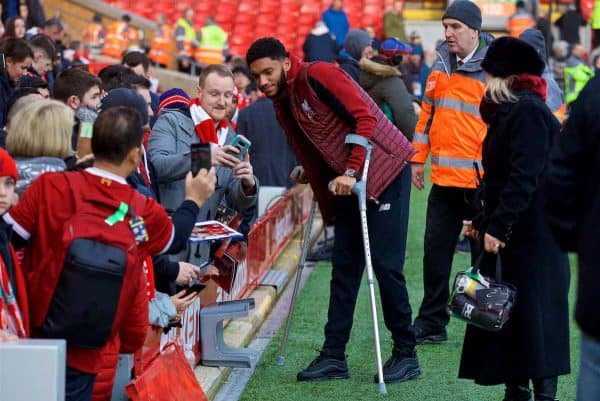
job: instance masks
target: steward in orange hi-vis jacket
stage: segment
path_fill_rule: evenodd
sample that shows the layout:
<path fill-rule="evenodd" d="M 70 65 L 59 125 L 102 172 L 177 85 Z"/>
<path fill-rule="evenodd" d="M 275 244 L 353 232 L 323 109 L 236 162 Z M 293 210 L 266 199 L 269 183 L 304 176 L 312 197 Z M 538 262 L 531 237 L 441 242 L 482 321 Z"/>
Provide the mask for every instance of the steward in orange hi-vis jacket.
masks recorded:
<path fill-rule="evenodd" d="M 447 187 L 475 188 L 477 183 L 473 165 L 475 161 L 481 169 L 481 147 L 487 128 L 479 113 L 479 105 L 485 90 L 485 73 L 480 66 L 487 50 L 487 46 L 493 39 L 489 34 L 479 33 L 479 45 L 471 59 L 458 67 L 455 55 L 450 54 L 446 42 L 437 49 L 438 57 L 426 82 L 425 93 L 422 102 L 422 108 L 413 139 L 413 145 L 419 152 L 413 157 L 412 162 L 425 163 L 429 154 L 431 154 L 431 181 L 435 184 Z"/>
<path fill-rule="evenodd" d="M 478 183 L 476 170 L 483 174 L 481 162 L 483 141 L 488 128 L 480 116 L 480 104 L 486 88 L 486 75 L 481 66 L 489 44 L 493 41 L 493 36 L 481 32 L 482 13 L 475 3 L 467 0 L 455 0 L 447 9 L 442 18 L 446 41 L 437 48 L 438 57 L 427 80 L 422 105 L 422 110 L 414 133 L 413 144 L 418 153 L 412 158 L 412 183 L 419 189 L 424 189 L 424 165 L 430 153 L 432 187 L 428 198 L 424 244 L 423 273 L 424 297 L 414 324 L 417 343 L 447 341 L 446 327 L 449 318 L 445 308 L 450 293 L 448 284 L 454 251 L 464 221 L 472 220 L 478 212 L 475 189 Z M 478 241 L 471 241 L 471 257 L 478 255 Z"/>

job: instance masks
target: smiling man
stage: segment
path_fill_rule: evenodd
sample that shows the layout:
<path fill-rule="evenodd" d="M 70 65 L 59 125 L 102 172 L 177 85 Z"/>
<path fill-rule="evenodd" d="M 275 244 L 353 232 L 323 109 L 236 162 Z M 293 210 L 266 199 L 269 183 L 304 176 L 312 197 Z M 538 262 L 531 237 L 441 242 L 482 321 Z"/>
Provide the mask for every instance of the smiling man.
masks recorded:
<path fill-rule="evenodd" d="M 239 212 L 256 204 L 259 184 L 253 173 L 248 154 L 242 161 L 228 152 L 236 153 L 237 149 L 228 144 L 236 134 L 226 119 L 227 107 L 232 101 L 235 86 L 233 76 L 228 67 L 220 64 L 212 64 L 203 69 L 198 81 L 197 97 L 190 102 L 189 107 L 182 109 L 163 109 L 152 129 L 148 145 L 148 155 L 154 166 L 159 187 L 160 200 L 167 210 L 174 210 L 185 197 L 184 179 L 191 167 L 190 152 L 190 145 L 194 143 L 210 143 L 212 148 L 212 164 L 216 166 L 217 186 L 213 195 L 205 202 L 198 215 L 198 220 L 214 219 L 218 206 L 222 202 Z M 205 242 L 194 248 L 194 252 L 179 255 L 178 260 L 189 261 L 198 265 L 202 262 L 208 261 L 211 256 L 209 252 L 210 244 Z"/>
<path fill-rule="evenodd" d="M 418 343 L 429 342 L 442 342 L 447 340 L 446 328 L 449 318 L 446 309 L 449 292 L 448 282 L 454 251 L 464 220 L 471 220 L 475 212 L 472 203 L 477 182 L 474 164 L 482 171 L 481 164 L 482 143 L 486 132 L 486 126 L 479 113 L 479 107 L 485 88 L 486 75 L 480 66 L 493 36 L 480 32 L 482 21 L 481 11 L 473 2 L 466 0 L 456 0 L 447 9 L 442 18 L 446 41 L 437 49 L 438 57 L 426 82 L 421 114 L 414 133 L 413 144 L 418 151 L 412 160 L 412 183 L 420 190 L 424 188 L 424 163 L 431 152 L 431 180 L 433 184 L 428 200 L 424 246 L 423 272 L 424 282 L 424 298 L 414 324 Z M 472 256 L 478 253 L 477 243 L 471 242 Z"/>
<path fill-rule="evenodd" d="M 355 197 L 349 196 L 363 165 L 365 150 L 359 146 L 344 146 L 346 134 L 355 133 L 370 139 L 374 146 L 367 184 L 368 200 L 367 211 L 369 235 L 371 240 L 373 268 L 378 281 L 386 327 L 390 330 L 394 345 L 391 356 L 383 367 L 384 382 L 400 382 L 416 378 L 421 373 L 415 350 L 415 338 L 411 325 L 411 311 L 403 270 L 408 213 L 401 203 L 402 174 L 410 174 L 405 162 L 415 153 L 407 139 L 383 114 L 366 92 L 344 71 L 326 62 L 304 63 L 288 53 L 282 43 L 274 38 L 262 38 L 252 44 L 246 55 L 247 62 L 261 91 L 273 100 L 277 118 L 305 172 L 297 174 L 300 181 L 305 177 L 310 183 L 326 223 L 335 222 L 335 239 L 332 262 L 332 274 L 328 318 L 325 328 L 325 339 L 321 352 L 308 367 L 297 374 L 298 381 L 314 381 L 349 378 L 349 372 L 345 356 L 345 351 L 352 327 L 354 310 L 364 268 L 364 259 L 358 203 Z"/>

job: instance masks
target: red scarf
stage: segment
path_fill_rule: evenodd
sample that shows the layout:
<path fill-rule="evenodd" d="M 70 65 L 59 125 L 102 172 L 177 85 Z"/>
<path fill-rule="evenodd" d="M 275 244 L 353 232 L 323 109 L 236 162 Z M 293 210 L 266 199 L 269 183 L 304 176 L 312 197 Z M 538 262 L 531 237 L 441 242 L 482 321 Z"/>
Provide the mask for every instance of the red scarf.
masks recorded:
<path fill-rule="evenodd" d="M 195 98 L 190 101 L 190 114 L 195 126 L 196 133 L 201 143 L 212 143 L 219 144 L 219 137 L 217 134 L 217 128 L 214 121 L 201 106 L 199 99 Z M 228 124 L 225 118 L 219 124 L 218 129 L 222 132 L 228 130 Z"/>
<path fill-rule="evenodd" d="M 514 90 L 518 90 L 527 89 L 532 91 L 539 96 L 545 103 L 547 94 L 547 84 L 544 78 L 540 76 L 529 74 L 524 73 L 524 74 L 515 75 L 511 87 Z"/>
<path fill-rule="evenodd" d="M 10 283 L 8 275 L 4 261 L 0 257 L 0 330 L 4 330 L 21 338 L 25 338 L 27 335 L 23 318 L 20 311 L 15 294 Z M 15 266 L 16 270 L 20 266 Z"/>

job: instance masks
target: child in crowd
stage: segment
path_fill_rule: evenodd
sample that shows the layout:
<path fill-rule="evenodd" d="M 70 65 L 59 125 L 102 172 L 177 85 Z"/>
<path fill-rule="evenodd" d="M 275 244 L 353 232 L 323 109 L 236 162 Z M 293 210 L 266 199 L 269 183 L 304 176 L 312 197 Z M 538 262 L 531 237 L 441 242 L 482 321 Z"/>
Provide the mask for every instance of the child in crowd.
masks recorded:
<path fill-rule="evenodd" d="M 0 342 L 28 336 L 28 324 L 27 301 L 24 277 L 20 265 L 8 240 L 10 228 L 7 224 L 1 222 L 0 227 Z M 0 149 L 0 214 L 5 213 L 17 200 L 15 189 L 18 176 L 16 163 L 5 150 Z"/>

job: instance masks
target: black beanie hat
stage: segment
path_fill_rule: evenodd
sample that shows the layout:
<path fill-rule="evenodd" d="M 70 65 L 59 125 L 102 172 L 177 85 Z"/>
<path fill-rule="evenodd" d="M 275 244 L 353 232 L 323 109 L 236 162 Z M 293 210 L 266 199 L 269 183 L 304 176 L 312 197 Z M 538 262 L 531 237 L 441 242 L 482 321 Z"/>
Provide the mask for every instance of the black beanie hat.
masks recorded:
<path fill-rule="evenodd" d="M 469 0 L 455 0 L 446 10 L 442 18 L 442 20 L 446 18 L 452 18 L 462 22 L 471 28 L 480 31 L 482 23 L 482 16 L 481 11 L 475 3 Z"/>
<path fill-rule="evenodd" d="M 523 41 L 512 37 L 503 37 L 494 40 L 488 49 L 485 57 L 481 65 L 484 70 L 495 77 L 505 78 L 509 76 L 518 74 L 525 73 L 541 76 L 545 67 L 545 63 L 534 47 Z"/>

